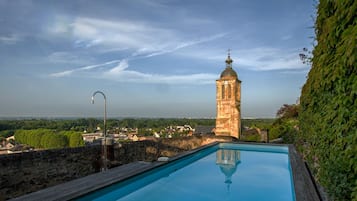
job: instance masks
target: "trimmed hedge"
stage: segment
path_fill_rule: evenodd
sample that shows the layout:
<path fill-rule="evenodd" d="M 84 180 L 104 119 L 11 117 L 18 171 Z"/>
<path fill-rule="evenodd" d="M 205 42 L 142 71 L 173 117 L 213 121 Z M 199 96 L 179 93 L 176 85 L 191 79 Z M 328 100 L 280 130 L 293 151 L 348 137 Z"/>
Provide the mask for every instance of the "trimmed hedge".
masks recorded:
<path fill-rule="evenodd" d="M 15 131 L 15 140 L 20 143 L 22 144 L 26 144 L 36 148 L 46 148 L 44 149 L 56 148 L 73 147 L 84 146 L 84 142 L 81 134 L 77 132 L 69 131 L 64 131 L 57 133 L 55 131 L 48 129 L 35 129 L 33 130 L 19 130 Z"/>
<path fill-rule="evenodd" d="M 349 0 L 320 0 L 318 7 L 316 23 L 315 25 L 317 44 L 313 52 L 312 67 L 308 75 L 308 79 L 303 87 L 300 100 L 301 104 L 301 109 L 299 117 L 301 131 L 296 142 L 299 149 L 303 153 L 314 173 L 317 179 L 326 189 L 330 197 L 334 200 L 357 200 L 357 84 L 357 61 L 356 63 L 357 49 L 356 43 L 357 37 L 357 1 Z"/>

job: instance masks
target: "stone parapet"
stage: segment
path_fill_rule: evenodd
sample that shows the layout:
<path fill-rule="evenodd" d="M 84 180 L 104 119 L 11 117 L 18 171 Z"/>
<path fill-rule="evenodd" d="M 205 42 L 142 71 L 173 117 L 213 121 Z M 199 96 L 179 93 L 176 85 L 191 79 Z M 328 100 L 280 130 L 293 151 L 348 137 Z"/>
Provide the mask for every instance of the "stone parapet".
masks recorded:
<path fill-rule="evenodd" d="M 89 175 L 100 171 L 101 165 L 102 148 L 99 144 L 95 146 L 89 146 L 74 148 L 43 150 L 31 152 L 27 152 L 12 154 L 0 155 L 0 201 L 12 198 L 62 183 Z M 179 138 L 150 140 L 133 142 L 125 142 L 118 144 L 117 143 L 108 148 L 109 168 L 137 161 L 155 161 L 160 157 L 172 157 L 176 155 L 216 141 L 232 141 L 232 137 L 206 136 L 192 136 Z"/>

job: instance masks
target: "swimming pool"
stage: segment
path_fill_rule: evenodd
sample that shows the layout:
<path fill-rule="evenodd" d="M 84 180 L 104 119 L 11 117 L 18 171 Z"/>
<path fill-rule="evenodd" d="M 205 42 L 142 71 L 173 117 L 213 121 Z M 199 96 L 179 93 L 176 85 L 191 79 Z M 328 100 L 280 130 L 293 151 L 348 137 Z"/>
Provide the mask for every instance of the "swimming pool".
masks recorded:
<path fill-rule="evenodd" d="M 86 195 L 75 200 L 115 200 L 132 201 L 157 200 L 188 201 L 192 200 L 196 201 L 203 200 L 253 200 L 295 201 L 295 195 L 288 151 L 288 147 L 282 146 L 252 145 L 227 143 L 222 143 L 209 147 L 154 169 Z"/>

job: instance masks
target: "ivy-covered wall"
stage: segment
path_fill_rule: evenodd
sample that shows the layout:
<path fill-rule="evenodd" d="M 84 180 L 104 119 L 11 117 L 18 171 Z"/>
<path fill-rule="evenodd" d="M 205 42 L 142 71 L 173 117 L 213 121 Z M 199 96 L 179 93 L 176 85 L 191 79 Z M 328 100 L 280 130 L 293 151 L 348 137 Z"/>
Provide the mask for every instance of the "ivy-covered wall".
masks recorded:
<path fill-rule="evenodd" d="M 357 1 L 351 0 L 320 0 L 318 6 L 317 17 L 315 25 L 317 44 L 313 52 L 312 67 L 308 75 L 308 78 L 302 90 L 301 99 L 301 109 L 299 117 L 300 123 L 300 134 L 297 143 L 298 147 L 303 153 L 314 173 L 319 183 L 325 187 L 330 197 L 334 200 L 357 200 L 357 88 L 357 48 L 356 44 L 357 36 Z"/>

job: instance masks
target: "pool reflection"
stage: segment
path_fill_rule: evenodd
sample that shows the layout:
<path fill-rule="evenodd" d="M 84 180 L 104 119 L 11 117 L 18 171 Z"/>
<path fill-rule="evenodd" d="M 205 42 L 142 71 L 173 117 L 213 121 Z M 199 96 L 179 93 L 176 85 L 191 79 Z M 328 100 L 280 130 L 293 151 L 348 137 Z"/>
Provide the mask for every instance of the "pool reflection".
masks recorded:
<path fill-rule="evenodd" d="M 240 156 L 240 152 L 239 150 L 229 149 L 218 149 L 216 153 L 216 165 L 218 165 L 219 166 L 221 171 L 225 176 L 225 182 L 223 182 L 227 185 L 227 189 L 228 193 L 230 189 L 230 185 L 232 182 L 231 178 L 232 176 L 236 171 L 238 165 L 241 161 Z"/>

